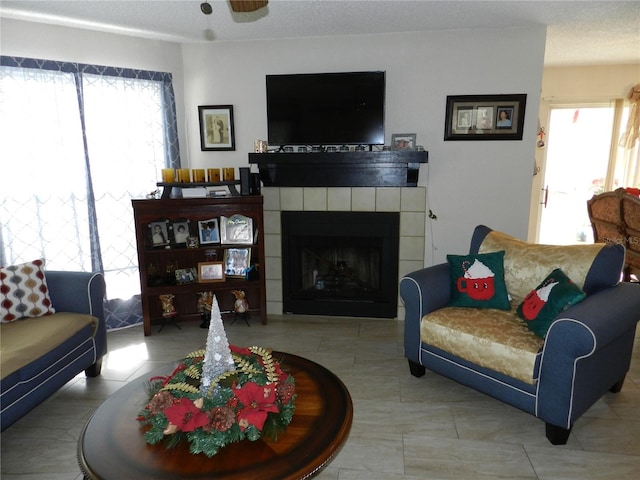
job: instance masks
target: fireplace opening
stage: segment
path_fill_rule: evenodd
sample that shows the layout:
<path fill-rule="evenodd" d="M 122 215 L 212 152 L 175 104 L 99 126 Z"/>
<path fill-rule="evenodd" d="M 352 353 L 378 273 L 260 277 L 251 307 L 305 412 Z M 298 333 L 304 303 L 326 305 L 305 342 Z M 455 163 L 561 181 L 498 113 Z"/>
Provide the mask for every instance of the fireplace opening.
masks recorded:
<path fill-rule="evenodd" d="M 397 313 L 399 226 L 399 212 L 338 212 L 282 211 L 281 215 L 283 280 L 283 309 L 284 313 L 341 316 L 394 318 Z"/>

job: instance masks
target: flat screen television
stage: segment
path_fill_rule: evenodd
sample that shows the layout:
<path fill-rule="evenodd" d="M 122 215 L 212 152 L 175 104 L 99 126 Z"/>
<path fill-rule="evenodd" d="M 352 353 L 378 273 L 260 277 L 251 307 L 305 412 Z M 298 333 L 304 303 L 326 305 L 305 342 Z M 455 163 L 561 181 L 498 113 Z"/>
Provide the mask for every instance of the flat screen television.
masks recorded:
<path fill-rule="evenodd" d="M 267 75 L 266 80 L 268 143 L 273 146 L 300 145 L 322 146 L 329 145 L 384 145 L 385 77 L 385 71 L 362 72 Z"/>

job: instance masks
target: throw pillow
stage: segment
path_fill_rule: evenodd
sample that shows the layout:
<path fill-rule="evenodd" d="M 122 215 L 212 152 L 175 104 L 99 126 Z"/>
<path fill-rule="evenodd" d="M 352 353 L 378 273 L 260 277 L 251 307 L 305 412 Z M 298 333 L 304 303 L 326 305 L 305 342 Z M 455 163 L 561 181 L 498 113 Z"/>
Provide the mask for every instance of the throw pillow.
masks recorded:
<path fill-rule="evenodd" d="M 450 277 L 451 295 L 450 306 L 483 308 L 492 308 L 510 310 L 510 302 L 504 278 L 504 251 L 489 253 L 470 255 L 447 255 L 447 260 L 450 266 Z"/>
<path fill-rule="evenodd" d="M 536 288 L 529 293 L 518 307 L 517 312 L 520 317 L 526 321 L 527 327 L 540 337 L 544 338 L 553 320 L 564 310 L 582 300 L 587 295 L 559 268 L 553 270 Z"/>
<path fill-rule="evenodd" d="M 31 262 L 0 268 L 0 322 L 7 323 L 23 317 L 38 317 L 56 313 L 51 302 L 43 268 L 44 260 L 36 260 Z"/>

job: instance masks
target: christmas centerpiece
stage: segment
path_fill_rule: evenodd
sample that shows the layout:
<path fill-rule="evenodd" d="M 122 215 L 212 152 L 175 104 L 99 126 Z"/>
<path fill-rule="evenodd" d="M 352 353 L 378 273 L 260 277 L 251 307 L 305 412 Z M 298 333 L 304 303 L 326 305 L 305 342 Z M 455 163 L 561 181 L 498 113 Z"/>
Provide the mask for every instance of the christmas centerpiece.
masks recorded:
<path fill-rule="evenodd" d="M 275 440 L 291 421 L 295 408 L 295 382 L 293 377 L 285 372 L 269 350 L 258 347 L 241 348 L 229 345 L 225 333 L 217 300 L 214 295 L 206 349 L 194 351 L 181 361 L 170 376 L 152 378 L 148 385 L 149 401 L 139 413 L 137 419 L 144 427 L 145 442 L 153 445 L 165 440 L 169 449 L 184 441 L 189 442 L 191 454 L 203 453 L 210 458 L 226 445 L 246 439 L 254 442 L 262 437 Z"/>

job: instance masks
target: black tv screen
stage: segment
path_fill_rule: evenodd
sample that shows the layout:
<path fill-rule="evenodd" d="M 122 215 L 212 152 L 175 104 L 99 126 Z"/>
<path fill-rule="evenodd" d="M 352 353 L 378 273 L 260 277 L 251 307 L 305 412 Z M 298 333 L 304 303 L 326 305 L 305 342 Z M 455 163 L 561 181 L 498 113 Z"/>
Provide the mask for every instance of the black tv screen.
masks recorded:
<path fill-rule="evenodd" d="M 369 72 L 330 73 L 314 74 L 266 75 L 268 143 L 275 146 L 296 145 L 384 145 L 385 71 Z"/>

